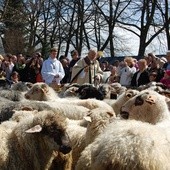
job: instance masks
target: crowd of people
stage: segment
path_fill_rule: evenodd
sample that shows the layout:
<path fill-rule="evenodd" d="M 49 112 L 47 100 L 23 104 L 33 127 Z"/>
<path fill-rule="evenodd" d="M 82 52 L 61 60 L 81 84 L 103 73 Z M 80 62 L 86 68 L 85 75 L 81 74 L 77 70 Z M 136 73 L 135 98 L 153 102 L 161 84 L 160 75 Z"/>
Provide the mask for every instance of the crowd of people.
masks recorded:
<path fill-rule="evenodd" d="M 167 51 L 166 57 L 158 58 L 152 53 L 147 54 L 141 59 L 137 60 L 132 57 L 125 57 L 123 61 L 116 60 L 115 62 L 111 64 L 106 61 L 101 62 L 99 54 L 96 50 L 90 49 L 86 56 L 79 56 L 77 49 L 70 52 L 72 59 L 70 61 L 67 56 L 62 55 L 57 58 L 58 54 L 58 48 L 51 48 L 49 56 L 45 61 L 41 53 L 37 52 L 31 57 L 27 58 L 20 54 L 15 55 L 9 54 L 3 55 L 5 56 L 0 55 L 0 79 L 7 79 L 11 84 L 16 83 L 20 81 L 25 82 L 29 82 L 33 83 L 40 82 L 44 82 L 51 86 L 63 84 L 68 83 L 76 83 L 80 84 L 89 83 L 96 85 L 96 84 L 105 83 L 111 84 L 117 82 L 123 86 L 130 87 L 137 87 L 148 83 L 153 81 L 162 83 L 168 87 L 170 87 L 170 51 Z"/>
<path fill-rule="evenodd" d="M 109 73 L 109 77 L 107 73 L 107 78 L 104 79 L 105 83 L 109 83 L 109 84 L 113 83 L 118 82 L 123 86 L 134 88 L 143 85 L 147 84 L 150 82 L 160 82 L 162 83 L 169 88 L 170 86 L 170 51 L 167 51 L 166 57 L 162 57 L 160 58 L 156 57 L 153 53 L 149 53 L 142 58 L 143 59 L 136 60 L 135 58 L 131 57 L 125 57 L 123 61 L 116 61 L 112 64 L 111 65 L 105 61 L 103 62 L 101 67 L 104 72 L 103 72 L 105 75 L 105 72 Z"/>

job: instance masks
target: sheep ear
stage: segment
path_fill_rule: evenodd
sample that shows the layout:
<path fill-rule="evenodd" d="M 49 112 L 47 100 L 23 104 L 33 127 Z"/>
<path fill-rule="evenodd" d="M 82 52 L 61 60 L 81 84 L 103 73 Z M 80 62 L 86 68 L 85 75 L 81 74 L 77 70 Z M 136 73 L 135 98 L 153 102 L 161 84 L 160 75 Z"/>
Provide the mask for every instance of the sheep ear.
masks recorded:
<path fill-rule="evenodd" d="M 42 131 L 42 129 L 41 125 L 37 125 L 25 131 L 27 133 L 37 133 Z"/>
<path fill-rule="evenodd" d="M 106 112 L 110 117 L 114 116 L 114 114 L 110 112 Z"/>
<path fill-rule="evenodd" d="M 32 108 L 28 106 L 29 107 L 26 106 L 24 107 L 22 107 L 21 110 L 24 111 L 33 111 L 33 108 Z"/>
<path fill-rule="evenodd" d="M 146 102 L 152 105 L 153 104 L 155 104 L 157 98 L 155 97 L 157 96 L 151 95 L 150 95 L 146 98 L 148 99 L 145 99 Z"/>
<path fill-rule="evenodd" d="M 41 87 L 41 88 L 44 93 L 48 93 L 49 89 L 48 91 L 48 86 L 45 84 L 44 83 Z"/>
<path fill-rule="evenodd" d="M 27 82 L 26 85 L 29 89 L 33 86 L 33 83 Z"/>
<path fill-rule="evenodd" d="M 92 122 L 91 117 L 89 116 L 85 116 L 82 118 L 88 122 Z"/>

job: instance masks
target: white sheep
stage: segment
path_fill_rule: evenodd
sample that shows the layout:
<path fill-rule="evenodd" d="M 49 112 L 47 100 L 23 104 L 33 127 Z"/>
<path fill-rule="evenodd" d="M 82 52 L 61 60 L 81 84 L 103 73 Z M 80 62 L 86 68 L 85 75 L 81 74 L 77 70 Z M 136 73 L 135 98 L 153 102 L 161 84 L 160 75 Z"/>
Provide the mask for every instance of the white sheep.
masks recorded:
<path fill-rule="evenodd" d="M 28 90 L 25 94 L 25 98 L 29 100 L 47 101 L 55 101 L 58 97 L 59 99 L 59 97 L 55 91 L 53 91 L 55 90 L 46 84 L 47 83 L 39 82 L 41 83 L 36 83 L 32 86 L 30 90 Z"/>
<path fill-rule="evenodd" d="M 118 97 L 116 100 L 111 100 L 105 99 L 104 101 L 110 105 L 113 109 L 117 116 L 120 112 L 120 110 L 123 104 L 129 100 L 131 98 L 139 93 L 139 91 L 132 89 L 128 89 L 130 90 L 127 90 L 124 92 L 119 96 Z"/>
<path fill-rule="evenodd" d="M 70 139 L 72 147 L 72 168 L 76 166 L 75 165 L 77 161 L 80 156 L 80 154 L 85 147 L 86 146 L 85 141 L 85 137 L 87 126 L 87 122 L 85 119 L 79 120 L 72 120 L 67 118 L 66 121 L 66 131 Z M 31 111 L 27 111 L 23 110 L 17 111 L 15 110 L 13 115 L 10 119 L 10 123 L 7 121 L 3 122 L 2 125 L 10 130 L 12 126 L 12 128 L 17 125 L 17 122 L 20 122 L 24 120 L 24 119 L 28 119 L 28 117 L 32 117 L 32 118 L 38 114 L 40 114 L 43 112 L 38 112 L 37 110 Z M 53 162 L 54 165 L 53 165 L 55 169 L 55 163 L 59 161 L 58 156 L 61 156 L 63 160 L 64 157 L 65 156 L 60 153 L 61 154 L 57 155 Z M 55 112 L 56 114 L 60 114 L 59 112 Z M 52 169 L 51 167 L 50 169 Z"/>
<path fill-rule="evenodd" d="M 1 144 L 0 148 L 1 152 L 0 157 L 0 169 L 2 170 L 11 169 L 15 170 L 22 169 L 46 169 L 50 167 L 49 162 L 50 161 L 54 151 L 59 151 L 65 154 L 69 153 L 71 151 L 70 142 L 66 132 L 66 121 L 65 117 L 60 114 L 55 113 L 50 111 L 45 111 L 40 114 L 37 114 L 34 118 L 30 117 L 22 121 L 15 126 L 11 133 L 8 133 L 3 126 L 0 126 Z M 71 165 L 69 158 L 67 163 Z"/>
<path fill-rule="evenodd" d="M 150 90 L 146 90 L 142 91 L 137 95 L 132 98 L 123 105 L 121 109 L 120 116 L 125 119 L 132 119 L 139 120 L 145 122 L 151 123 L 152 124 L 156 124 L 162 121 L 166 120 L 170 120 L 170 115 L 167 103 L 166 102 L 166 97 L 157 93 L 157 92 Z"/>
<path fill-rule="evenodd" d="M 110 121 L 116 117 L 115 113 L 114 112 L 110 112 L 104 109 L 100 108 L 96 108 L 96 109 L 91 110 L 87 116 L 83 118 L 85 119 L 89 122 L 87 126 L 86 137 L 86 145 L 87 145 L 94 141 L 94 140 L 97 136 L 103 132 L 106 127 L 110 122 Z"/>
<path fill-rule="evenodd" d="M 59 96 L 62 97 L 77 97 L 77 92 L 75 92 L 79 89 L 80 85 L 76 83 L 71 84 L 68 83 L 64 84 L 64 86 L 62 88 L 61 92 L 59 92 Z"/>
<path fill-rule="evenodd" d="M 95 109 L 93 108 L 103 107 L 107 109 L 108 110 L 112 110 L 112 108 L 107 104 L 105 102 L 94 99 L 90 99 L 82 100 L 75 98 L 59 98 L 55 91 L 50 87 L 47 84 L 43 83 L 35 83 L 31 89 L 25 94 L 25 98 L 30 100 L 45 101 L 54 101 L 58 104 L 62 103 L 66 104 L 70 104 L 83 106 L 89 109 Z"/>
<path fill-rule="evenodd" d="M 98 169 L 96 170 L 117 169 L 121 169 L 130 170 L 134 169 L 143 170 L 141 169 L 149 170 L 153 169 L 154 170 L 165 170 L 170 169 L 170 164 L 169 160 L 170 154 L 170 134 L 168 128 L 164 129 L 148 123 L 134 120 L 114 120 L 105 130 L 105 132 L 98 136 L 92 144 L 88 145 L 82 153 L 80 158 L 76 166 L 76 170 L 91 170 Z"/>
<path fill-rule="evenodd" d="M 70 103 L 72 102 L 65 103 L 64 101 L 63 103 L 61 102 L 62 103 L 56 102 L 43 102 L 48 105 L 49 105 L 49 108 L 50 106 L 52 110 L 54 110 L 59 113 L 64 114 L 67 118 L 77 120 L 83 119 L 83 117 L 87 115 L 89 111 L 90 110 L 86 107 L 80 105 L 72 104 Z"/>
<path fill-rule="evenodd" d="M 7 90 L 1 90 L 0 92 L 0 96 L 9 100 L 14 101 L 20 101 L 25 99 L 24 94 L 23 92 L 9 89 L 10 90 L 5 89 Z"/>
<path fill-rule="evenodd" d="M 67 125 L 66 132 L 68 133 L 72 146 L 72 169 L 74 169 L 77 162 L 79 158 L 81 153 L 84 149 L 86 147 L 86 143 L 85 136 L 87 128 L 83 126 L 87 123 L 86 122 L 85 120 L 73 120 L 67 119 Z"/>
<path fill-rule="evenodd" d="M 169 130 L 170 126 L 170 117 L 168 108 L 166 102 L 166 97 L 161 95 L 154 91 L 148 90 L 147 90 L 141 92 L 129 100 L 125 104 L 122 108 L 121 116 L 126 119 L 137 119 L 135 120 L 120 120 L 112 119 L 113 123 L 108 124 L 101 135 L 97 136 L 92 144 L 86 147 L 78 161 L 76 168 L 76 170 L 99 169 L 97 170 L 112 169 L 147 169 L 145 170 L 154 169 L 158 169 L 158 170 L 170 168 L 169 158 L 170 154 L 170 134 Z M 159 154 L 159 157 L 156 156 Z"/>
<path fill-rule="evenodd" d="M 15 112 L 14 110 L 20 111 L 21 110 L 29 111 L 38 110 L 36 111 L 51 110 L 52 108 L 50 106 L 42 102 L 40 103 L 39 101 L 39 103 L 35 101 L 27 101 L 23 100 L 25 101 L 15 102 L 6 100 L 2 100 L 0 103 L 0 123 L 4 121 L 9 120 Z"/>
<path fill-rule="evenodd" d="M 15 83 L 11 85 L 11 88 L 12 90 L 24 92 L 29 90 L 33 85 L 32 83 L 28 82 L 17 82 L 19 83 Z"/>
<path fill-rule="evenodd" d="M 40 111 L 47 110 L 52 110 L 59 113 L 63 114 L 68 118 L 77 120 L 81 119 L 88 114 L 88 113 L 90 109 L 89 109 L 85 107 L 71 104 L 67 103 L 50 102 L 48 101 L 31 101 L 25 102 L 27 101 L 19 102 L 11 102 L 13 101 L 8 102 L 4 101 L 6 102 L 0 102 L 0 122 L 2 122 L 6 120 L 9 120 L 13 115 L 15 113 L 14 110 L 19 111 L 33 111 L 35 110 Z"/>
<path fill-rule="evenodd" d="M 95 99 L 85 99 L 81 100 L 83 99 L 69 98 L 61 98 L 63 99 L 59 99 L 53 102 L 43 102 L 50 105 L 48 106 L 55 107 L 55 106 L 58 107 L 59 105 L 63 105 L 64 104 L 65 106 L 70 105 L 68 106 L 73 105 L 76 107 L 77 106 L 82 106 L 87 109 L 91 110 L 97 108 L 103 108 L 108 111 L 113 112 L 113 110 L 111 106 L 106 103 L 106 102 Z M 82 111 L 84 112 L 83 109 Z"/>

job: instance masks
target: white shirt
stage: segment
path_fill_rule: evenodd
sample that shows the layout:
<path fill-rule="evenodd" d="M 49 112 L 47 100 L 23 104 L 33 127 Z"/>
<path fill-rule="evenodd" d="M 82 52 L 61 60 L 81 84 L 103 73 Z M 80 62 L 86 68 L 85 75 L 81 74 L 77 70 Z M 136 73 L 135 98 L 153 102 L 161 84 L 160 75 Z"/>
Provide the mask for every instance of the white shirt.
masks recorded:
<path fill-rule="evenodd" d="M 123 86 L 130 86 L 131 84 L 132 77 L 135 72 L 136 72 L 136 68 L 134 67 L 131 68 L 128 66 L 124 67 L 120 70 L 120 84 Z"/>
<path fill-rule="evenodd" d="M 60 61 L 55 58 L 56 59 L 52 59 L 50 56 L 48 59 L 44 61 L 42 67 L 41 72 L 43 79 L 44 80 L 46 84 L 51 84 L 49 83 L 56 82 L 58 84 L 60 84 L 60 82 L 63 78 L 65 75 L 65 73 L 62 65 Z M 57 78 L 53 78 L 58 75 L 59 77 Z"/>

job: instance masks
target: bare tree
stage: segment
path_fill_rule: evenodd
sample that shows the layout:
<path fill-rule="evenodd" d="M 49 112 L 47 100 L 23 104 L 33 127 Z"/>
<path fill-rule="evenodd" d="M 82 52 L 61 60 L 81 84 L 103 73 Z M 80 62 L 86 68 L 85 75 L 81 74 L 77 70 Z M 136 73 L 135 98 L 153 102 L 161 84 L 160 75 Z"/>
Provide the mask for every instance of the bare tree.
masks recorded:
<path fill-rule="evenodd" d="M 169 7 L 169 1 L 167 0 L 163 0 L 165 1 L 159 1 L 161 2 L 157 3 L 157 7 L 161 14 L 161 16 L 163 19 L 163 23 L 166 35 L 167 45 L 169 51 L 170 49 L 170 13 L 168 11 L 170 10 Z"/>
<path fill-rule="evenodd" d="M 118 18 L 121 16 L 124 11 L 129 5 L 131 1 L 123 1 L 119 0 L 115 1 L 110 0 L 108 1 L 104 1 L 103 5 L 99 0 L 98 2 L 94 0 L 93 2 L 104 19 L 107 24 L 107 26 L 104 26 L 108 28 L 108 32 L 107 37 L 105 41 L 102 46 L 98 49 L 103 51 L 108 45 L 109 43 L 110 52 L 111 56 L 113 56 L 115 55 L 115 51 L 114 38 L 116 38 L 116 36 L 114 34 L 114 30 L 116 26 Z"/>
<path fill-rule="evenodd" d="M 146 48 L 153 40 L 155 38 L 164 30 L 164 25 L 161 19 L 158 22 L 157 16 L 159 16 L 157 8 L 158 1 L 144 0 L 138 0 L 136 1 L 134 3 L 134 1 L 129 5 L 127 10 L 123 17 L 117 21 L 117 22 L 121 24 L 119 26 L 131 32 L 139 38 L 139 47 L 138 54 L 139 58 L 143 56 L 145 52 Z"/>
<path fill-rule="evenodd" d="M 25 21 L 25 14 L 23 9 L 22 2 L 21 0 L 7 0 L 3 1 L 3 7 L 1 13 L 1 20 L 4 24 L 3 35 L 1 33 L 1 36 L 5 52 L 12 53 L 14 53 L 15 54 L 20 52 L 23 53 L 25 52 L 25 35 L 24 28 L 26 24 Z"/>

